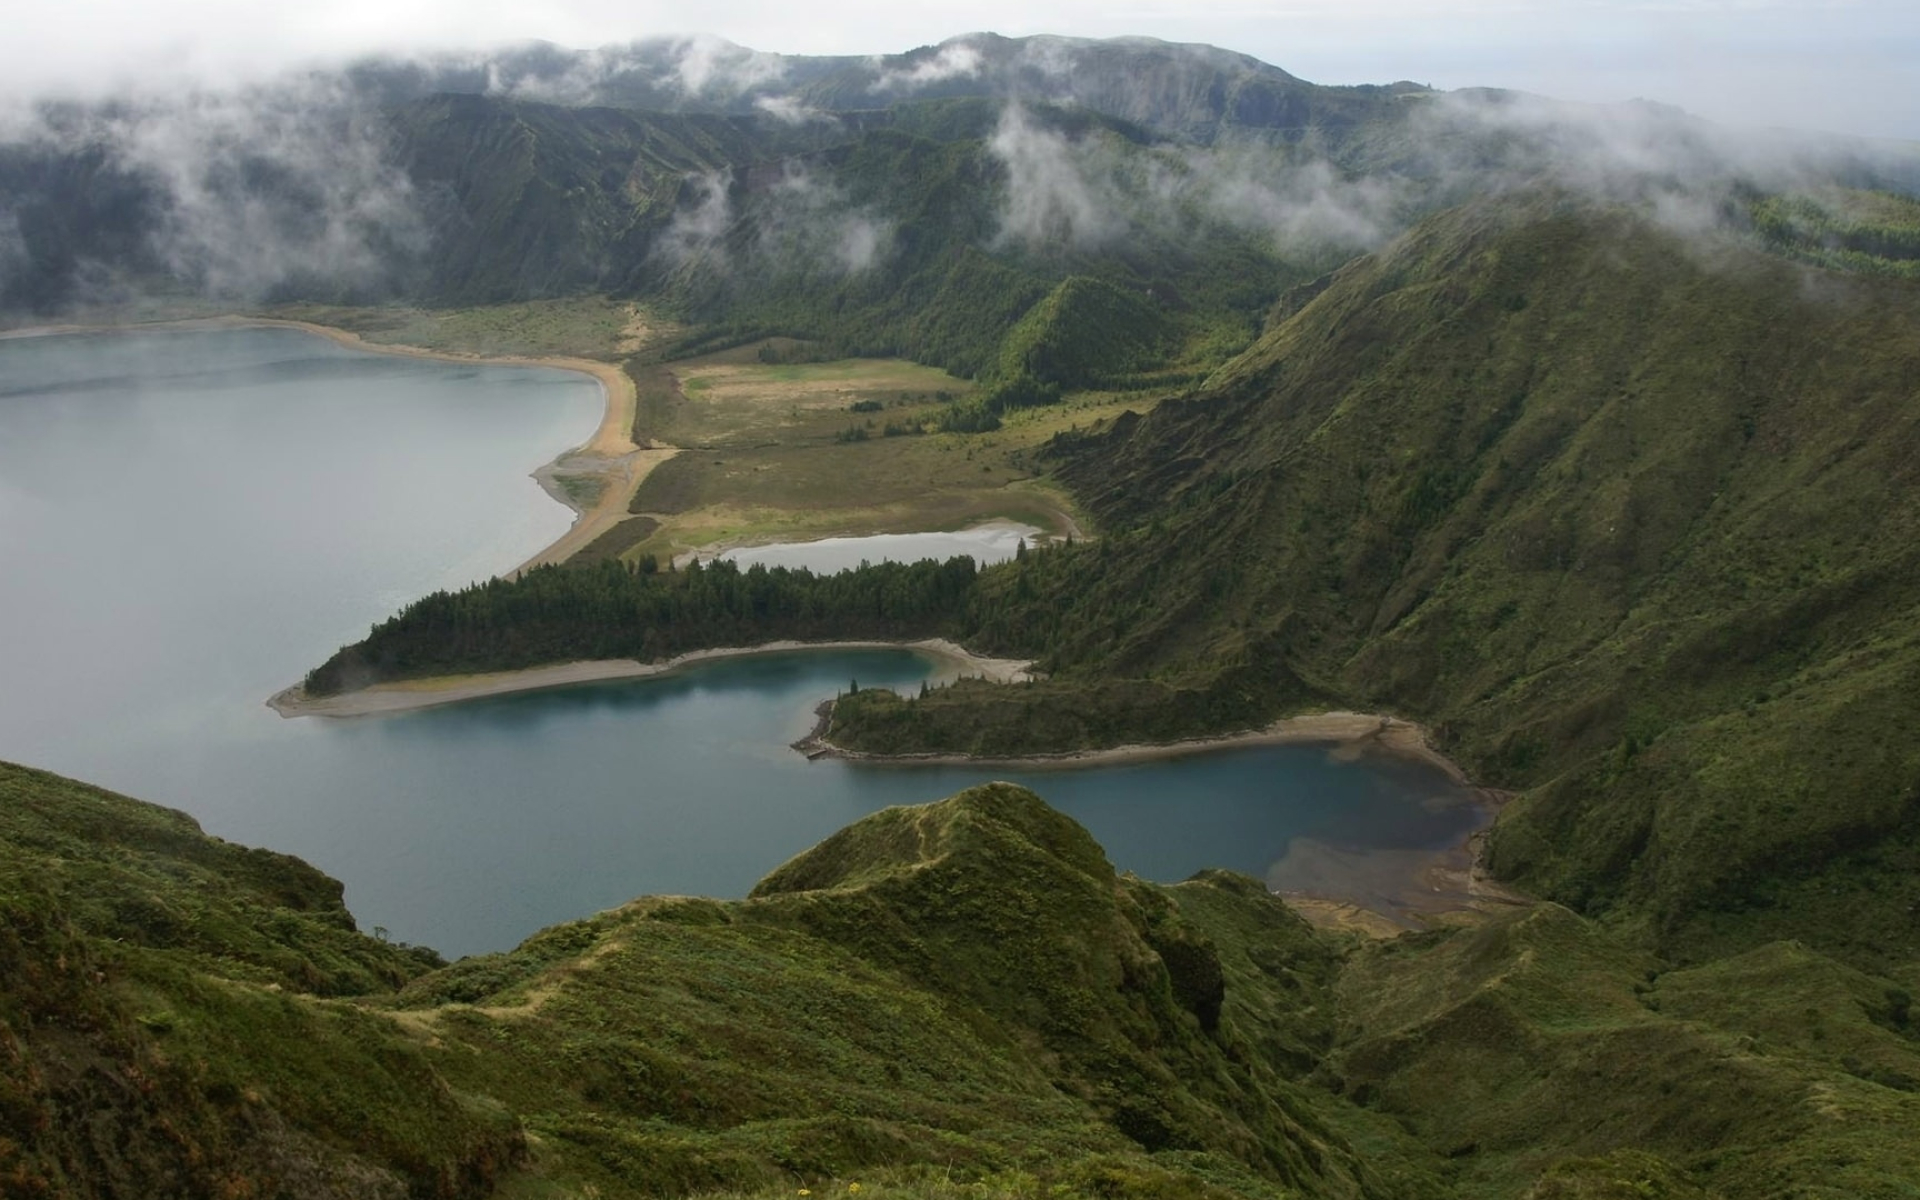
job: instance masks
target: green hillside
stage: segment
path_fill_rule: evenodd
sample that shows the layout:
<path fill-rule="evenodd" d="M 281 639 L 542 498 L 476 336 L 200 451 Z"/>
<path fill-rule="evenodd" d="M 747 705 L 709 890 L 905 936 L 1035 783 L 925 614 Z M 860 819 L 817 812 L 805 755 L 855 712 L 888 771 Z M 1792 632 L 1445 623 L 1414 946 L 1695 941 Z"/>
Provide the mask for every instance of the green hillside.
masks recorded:
<path fill-rule="evenodd" d="M 1038 655 L 1055 679 L 1017 702 L 974 688 L 919 701 L 910 745 L 882 696 L 848 705 L 838 737 L 864 747 L 1013 746 L 1009 738 L 1120 736 L 1126 717 L 1076 733 L 1069 717 L 1028 725 L 1016 708 L 1129 709 L 1129 692 L 1159 692 L 1130 708 L 1165 727 L 1165 698 L 1190 688 L 1185 710 L 1254 725 L 1287 708 L 1328 702 L 1394 711 L 1425 720 L 1478 776 L 1525 790 L 1495 831 L 1491 860 L 1504 877 L 1586 911 L 1630 917 L 1660 946 L 1701 955 L 1776 936 L 1800 936 L 1878 962 L 1913 954 L 1916 761 L 1893 731 L 1912 719 L 1915 489 L 1909 479 L 1920 363 L 1920 295 L 1910 283 L 1805 272 L 1718 242 L 1690 244 L 1632 214 L 1539 195 L 1524 205 L 1480 204 L 1429 221 L 1388 251 L 1342 269 L 1315 299 L 1192 397 L 1060 447 L 1060 472 L 1109 530 L 1104 540 L 984 576 L 973 619 L 976 646 Z"/>
<path fill-rule="evenodd" d="M 905 357 L 968 376 L 1019 375 L 1015 360 L 1048 345 L 1067 354 L 1042 381 L 1074 386 L 1165 362 L 1184 349 L 1213 366 L 1251 340 L 1255 315 L 1285 288 L 1345 255 L 1321 245 L 1279 246 L 1269 235 L 1210 215 L 1165 207 L 1151 195 L 1151 180 L 1181 167 L 1177 148 L 1155 143 L 1140 130 L 1084 110 L 1035 108 L 1026 113 L 1034 128 L 1079 148 L 1102 191 L 1081 216 L 1113 231 L 1087 240 L 1064 226 L 1031 241 L 1009 237 L 1003 225 L 1018 182 L 991 146 L 1002 109 L 976 100 L 911 102 L 861 116 L 851 129 L 817 151 L 795 152 L 764 140 L 731 161 L 725 227 L 701 245 L 699 254 L 666 271 L 657 253 L 636 260 L 616 285 L 655 300 L 703 328 L 679 348 L 689 354 L 778 334 L 817 341 L 828 356 Z M 1091 321 L 1122 320 L 1089 340 Z M 850 247 L 871 255 L 849 259 Z"/>
<path fill-rule="evenodd" d="M 1920 278 L 1920 204 L 1909 197 L 1890 193 L 1833 187 L 1814 194 L 1774 194 L 1757 197 L 1748 207 L 1755 228 L 1767 246 L 1792 258 L 1835 270 Z"/>
<path fill-rule="evenodd" d="M 1909 988 L 1783 942 L 1707 968 L 1678 970 L 1549 904 L 1466 929 L 1364 945 L 1315 932 L 1254 880 L 1214 871 L 1170 888 L 1117 875 L 1084 830 L 1013 785 L 988 784 L 935 804 L 874 814 L 778 868 L 743 901 L 652 898 L 536 935 L 516 950 L 436 968 L 431 956 L 354 933 L 333 883 L 296 860 L 218 843 L 176 814 L 25 768 L 0 766 L 0 1186 L 8 1196 L 669 1197 L 1129 1198 L 1180 1200 L 1360 1198 L 1906 1196 L 1920 1164 L 1920 1067 Z"/>
<path fill-rule="evenodd" d="M 874 692 L 842 702 L 830 737 L 854 749 L 1011 754 L 1241 729 L 1316 705 L 1390 711 L 1422 720 L 1478 778 L 1523 791 L 1493 833 L 1489 860 L 1503 878 L 1586 913 L 1617 918 L 1660 951 L 1698 959 L 1792 936 L 1870 966 L 1911 960 L 1920 895 L 1920 759 L 1894 732 L 1915 720 L 1916 489 L 1910 479 L 1920 355 L 1920 290 L 1900 278 L 1821 273 L 1719 236 L 1689 240 L 1636 212 L 1541 190 L 1451 210 L 1309 289 L 1294 311 L 1193 395 L 1053 443 L 1053 468 L 1103 526 L 1100 540 L 1027 556 L 904 616 L 901 633 L 960 635 L 981 651 L 1038 657 L 1050 680 L 1013 691 L 971 684 L 908 700 Z M 488 585 L 493 634 L 464 633 L 455 659 L 426 608 L 393 624 L 355 655 L 525 666 L 511 610 L 531 582 Z M 585 652 L 593 576 L 539 580 L 554 598 L 547 659 Z M 662 620 L 620 611 L 616 642 L 638 646 Z M 768 610 L 763 632 L 776 636 L 790 618 Z M 756 616 L 723 632 L 752 641 Z"/>

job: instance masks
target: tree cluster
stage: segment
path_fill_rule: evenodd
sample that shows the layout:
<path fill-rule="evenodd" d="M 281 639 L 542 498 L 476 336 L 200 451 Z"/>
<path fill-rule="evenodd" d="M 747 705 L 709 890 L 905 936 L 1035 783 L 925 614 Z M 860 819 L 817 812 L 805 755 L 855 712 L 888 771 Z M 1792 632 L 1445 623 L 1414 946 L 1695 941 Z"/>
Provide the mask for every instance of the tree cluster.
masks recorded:
<path fill-rule="evenodd" d="M 612 560 L 585 567 L 539 567 L 512 579 L 493 579 L 456 592 L 435 592 L 373 629 L 367 639 L 338 652 L 305 679 L 309 694 L 326 696 L 378 681 L 480 671 L 509 670 L 562 661 L 621 658 L 655 661 L 691 650 L 781 640 L 920 637 L 955 631 L 976 588 L 976 563 L 964 556 L 944 562 L 882 563 L 830 575 L 759 565 L 744 570 L 724 560 L 665 572 Z"/>

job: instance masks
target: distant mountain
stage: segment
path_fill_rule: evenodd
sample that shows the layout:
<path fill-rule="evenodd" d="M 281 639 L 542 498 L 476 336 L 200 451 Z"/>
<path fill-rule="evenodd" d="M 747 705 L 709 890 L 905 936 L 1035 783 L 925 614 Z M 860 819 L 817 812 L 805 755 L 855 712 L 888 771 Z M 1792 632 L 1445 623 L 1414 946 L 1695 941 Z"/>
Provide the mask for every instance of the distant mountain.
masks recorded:
<path fill-rule="evenodd" d="M 795 123 L 842 113 L 888 109 L 910 100 L 987 98 L 1083 108 L 1127 121 L 1163 137 L 1206 142 L 1241 133 L 1292 141 L 1358 124 L 1376 117 L 1380 100 L 1427 90 L 1411 83 L 1341 88 L 1315 86 L 1251 57 L 1203 45 L 1175 44 L 1142 37 L 1100 40 L 1045 36 L 1014 39 L 978 32 L 895 55 L 820 57 L 765 53 L 711 37 L 663 38 L 576 52 L 541 42 L 487 54 L 363 61 L 345 72 L 358 90 L 389 104 L 437 93 L 485 94 L 568 105 L 736 115 L 764 114 Z"/>
<path fill-rule="evenodd" d="M 1920 184 L 1920 157 L 1898 147 L 1732 133 L 1654 105 L 1588 108 L 1500 92 L 1435 93 L 1413 85 L 1325 88 L 1229 51 L 1144 40 L 1010 39 L 979 33 L 891 57 L 811 58 L 760 53 L 713 39 L 672 39 L 577 52 L 538 44 L 491 54 L 367 61 L 249 89 L 46 107 L 0 147 L 0 310 L 43 316 L 154 294 L 245 305 L 297 299 L 470 305 L 602 290 L 648 299 L 698 327 L 711 344 L 773 333 L 815 340 L 838 352 L 902 355 L 972 375 L 995 369 L 1006 329 L 1067 279 L 1084 276 L 1152 298 L 1172 332 L 1153 343 L 1159 364 L 1178 371 L 1250 341 L 1265 308 L 1286 289 L 1386 240 L 1429 211 L 1551 174 L 1595 194 L 1713 212 L 1743 188 L 1772 194 L 1819 181 L 1896 190 Z"/>

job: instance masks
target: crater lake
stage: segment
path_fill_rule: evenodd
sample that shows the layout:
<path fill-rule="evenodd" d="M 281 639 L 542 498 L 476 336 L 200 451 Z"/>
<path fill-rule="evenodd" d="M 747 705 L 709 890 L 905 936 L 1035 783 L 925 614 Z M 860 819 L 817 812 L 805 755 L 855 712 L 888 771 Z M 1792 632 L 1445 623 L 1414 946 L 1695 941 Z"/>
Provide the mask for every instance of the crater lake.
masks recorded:
<path fill-rule="evenodd" d="M 380 718 L 283 720 L 264 699 L 418 595 L 510 570 L 568 529 L 573 514 L 539 489 L 530 472 L 591 435 L 604 411 L 600 384 L 583 374 L 545 368 L 427 360 L 364 352 L 292 329 L 242 328 L 0 338 L 0 756 L 188 811 L 216 836 L 300 856 L 341 880 L 360 925 L 455 955 L 507 948 L 535 930 L 654 892 L 739 896 L 773 867 L 854 819 L 888 805 L 928 801 L 992 777 L 1022 781 L 1091 829 L 1119 868 L 1167 881 L 1218 865 L 1289 885 L 1289 863 L 1311 860 L 1326 891 L 1325 865 L 1455 846 L 1482 818 L 1471 794 L 1428 763 L 1372 754 L 1340 762 L 1322 746 L 1275 746 L 1075 770 L 809 762 L 788 745 L 811 727 L 815 705 L 851 684 L 912 688 L 943 669 L 909 650 L 820 650 L 712 662 L 669 677 L 517 695 Z M 1355 875 L 1354 898 L 1374 885 Z"/>

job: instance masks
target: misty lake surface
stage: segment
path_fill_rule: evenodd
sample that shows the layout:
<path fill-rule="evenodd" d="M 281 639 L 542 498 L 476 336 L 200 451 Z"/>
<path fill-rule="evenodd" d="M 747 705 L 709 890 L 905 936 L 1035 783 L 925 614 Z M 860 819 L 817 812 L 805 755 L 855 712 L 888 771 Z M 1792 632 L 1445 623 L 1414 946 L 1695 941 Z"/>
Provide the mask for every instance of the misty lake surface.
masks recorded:
<path fill-rule="evenodd" d="M 291 330 L 249 329 L 0 339 L 0 755 L 191 812 L 213 835 L 298 855 L 343 881 L 359 924 L 456 955 L 510 947 L 530 932 L 653 892 L 738 896 L 775 865 L 859 816 L 892 804 L 924 802 L 992 777 L 1023 781 L 1090 828 L 1120 868 L 1171 881 L 1208 865 L 1235 868 L 1283 885 L 1301 847 L 1380 855 L 1455 844 L 1476 820 L 1462 793 L 1429 767 L 1388 758 L 1338 764 L 1320 747 L 1248 748 L 1166 762 L 1072 771 L 809 763 L 787 746 L 811 726 L 813 706 L 849 684 L 914 687 L 935 668 L 909 651 L 807 652 L 713 663 L 674 677 L 521 695 L 373 720 L 282 720 L 262 702 L 340 645 L 418 595 L 513 568 L 566 529 L 572 515 L 541 492 L 528 473 L 593 432 L 603 408 L 598 384 L 579 374 L 535 368 L 452 364 L 365 353 Z"/>

